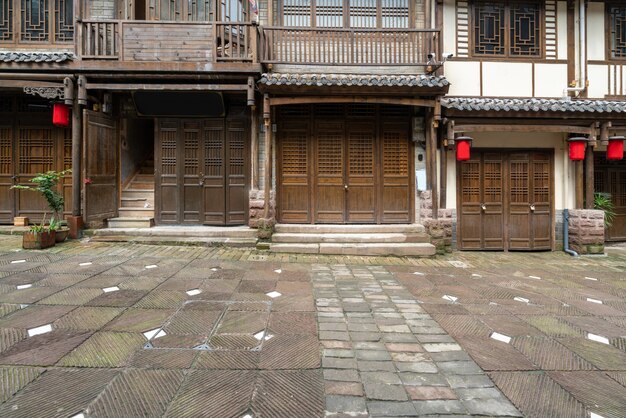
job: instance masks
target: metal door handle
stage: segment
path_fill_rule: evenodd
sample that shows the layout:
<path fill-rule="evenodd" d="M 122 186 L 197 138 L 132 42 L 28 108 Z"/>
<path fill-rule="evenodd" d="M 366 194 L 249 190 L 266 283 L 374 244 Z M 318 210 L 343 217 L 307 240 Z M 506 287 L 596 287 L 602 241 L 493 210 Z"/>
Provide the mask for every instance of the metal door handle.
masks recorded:
<path fill-rule="evenodd" d="M 348 188 L 348 185 L 346 185 L 348 184 L 344 185 L 344 188 L 347 192 Z"/>
<path fill-rule="evenodd" d="M 204 183 L 204 175 L 203 173 L 199 173 L 199 184 L 201 187 Z"/>
<path fill-rule="evenodd" d="M 531 211 L 535 211 L 535 206 L 534 204 L 530 204 L 529 206 Z"/>
<path fill-rule="evenodd" d="M 486 209 L 486 205 L 485 204 L 481 204 L 481 208 L 484 212 Z"/>

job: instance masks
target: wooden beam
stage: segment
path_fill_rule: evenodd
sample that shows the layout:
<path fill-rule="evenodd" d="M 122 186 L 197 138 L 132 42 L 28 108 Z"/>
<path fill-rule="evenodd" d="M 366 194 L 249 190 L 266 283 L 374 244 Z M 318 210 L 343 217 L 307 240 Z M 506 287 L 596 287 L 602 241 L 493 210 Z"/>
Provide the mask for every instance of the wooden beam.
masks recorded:
<path fill-rule="evenodd" d="M 86 88 L 89 90 L 105 90 L 128 91 L 144 90 L 157 91 L 246 91 L 249 89 L 248 84 L 146 84 L 106 83 L 87 83 Z"/>
<path fill-rule="evenodd" d="M 456 125 L 454 128 L 455 132 L 535 132 L 558 133 L 572 133 L 590 135 L 594 134 L 595 130 L 588 126 L 555 125 L 502 125 L 496 124 L 482 125 L 476 124 L 478 125 Z"/>
<path fill-rule="evenodd" d="M 594 164 L 593 147 L 588 145 L 586 148 L 585 159 L 585 209 L 594 209 Z"/>
<path fill-rule="evenodd" d="M 352 103 L 375 104 L 389 104 L 413 106 L 428 107 L 436 107 L 436 100 L 409 98 L 401 98 L 385 97 L 367 96 L 363 97 L 359 96 L 340 96 L 334 97 L 330 96 L 302 96 L 300 97 L 274 97 L 270 99 L 272 106 L 299 104 L 326 103 Z"/>

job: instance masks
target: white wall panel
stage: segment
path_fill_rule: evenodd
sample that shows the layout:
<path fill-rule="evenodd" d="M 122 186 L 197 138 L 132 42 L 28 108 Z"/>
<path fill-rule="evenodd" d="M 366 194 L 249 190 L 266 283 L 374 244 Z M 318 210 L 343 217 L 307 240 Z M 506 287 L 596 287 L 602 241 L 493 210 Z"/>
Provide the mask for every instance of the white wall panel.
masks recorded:
<path fill-rule="evenodd" d="M 609 94 L 609 73 L 607 65 L 588 65 L 587 69 L 588 73 L 589 86 L 588 89 L 588 98 L 604 98 L 605 95 Z"/>
<path fill-rule="evenodd" d="M 444 72 L 445 76 L 451 84 L 448 95 L 451 96 L 480 96 L 480 63 L 476 62 L 460 61 L 451 61 L 444 64 Z"/>
<path fill-rule="evenodd" d="M 568 59 L 567 54 L 567 1 L 558 1 L 557 4 L 557 58 L 560 60 L 564 60 Z"/>
<path fill-rule="evenodd" d="M 490 62 L 484 62 L 482 78 L 483 80 L 483 95 L 489 97 L 532 97 L 532 63 Z"/>
<path fill-rule="evenodd" d="M 457 57 L 456 42 L 456 0 L 444 0 L 443 19 L 443 52 L 452 52 Z"/>
<path fill-rule="evenodd" d="M 604 3 L 594 2 L 589 2 L 587 10 L 587 48 L 588 60 L 605 60 L 605 38 L 606 34 L 605 29 L 605 24 Z"/>
<path fill-rule="evenodd" d="M 562 96 L 563 90 L 568 86 L 567 75 L 567 64 L 535 64 L 535 97 L 545 97 L 558 98 Z"/>

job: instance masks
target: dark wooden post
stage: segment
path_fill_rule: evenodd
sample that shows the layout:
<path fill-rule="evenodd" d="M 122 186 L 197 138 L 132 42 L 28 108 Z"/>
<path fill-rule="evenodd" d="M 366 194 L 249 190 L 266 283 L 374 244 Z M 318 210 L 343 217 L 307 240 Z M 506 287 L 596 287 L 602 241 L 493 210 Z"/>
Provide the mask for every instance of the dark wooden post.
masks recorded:
<path fill-rule="evenodd" d="M 435 125 L 439 121 L 435 121 L 434 114 L 432 111 L 427 119 L 426 133 L 427 145 L 426 144 L 427 150 L 426 154 L 427 156 L 427 169 L 429 170 L 430 178 L 430 185 L 432 204 L 432 217 L 437 220 L 438 216 L 438 195 L 437 168 L 437 135 Z"/>
<path fill-rule="evenodd" d="M 270 101 L 269 97 L 266 93 L 264 96 L 263 113 L 265 128 L 265 160 L 264 203 L 264 218 L 268 219 L 270 211 L 271 188 L 272 182 L 272 126 Z"/>
<path fill-rule="evenodd" d="M 590 145 L 586 148 L 585 161 L 585 209 L 594 209 L 594 165 L 593 146 Z"/>
<path fill-rule="evenodd" d="M 576 209 L 583 209 L 584 191 L 584 176 L 583 161 L 575 161 L 575 205 Z"/>
<path fill-rule="evenodd" d="M 70 229 L 70 237 L 76 239 L 80 237 L 83 225 L 81 196 L 82 190 L 81 174 L 82 172 L 82 156 L 83 152 L 82 141 L 83 123 L 81 103 L 79 100 L 79 96 L 78 92 L 80 87 L 80 81 L 74 90 L 75 94 L 72 110 L 72 216 L 67 217 L 68 225 Z"/>
<path fill-rule="evenodd" d="M 258 135 L 258 120 L 257 105 L 250 106 L 251 112 L 251 127 L 250 131 L 251 139 L 251 182 L 252 188 L 258 190 L 259 186 L 258 165 L 259 146 Z"/>
<path fill-rule="evenodd" d="M 440 204 L 441 208 L 447 208 L 447 154 L 447 147 L 444 143 L 443 133 L 443 129 L 439 128 L 438 131 L 438 136 L 441 140 L 441 149 L 440 156 L 441 154 L 440 177 L 441 185 L 440 189 L 441 195 L 440 200 Z"/>

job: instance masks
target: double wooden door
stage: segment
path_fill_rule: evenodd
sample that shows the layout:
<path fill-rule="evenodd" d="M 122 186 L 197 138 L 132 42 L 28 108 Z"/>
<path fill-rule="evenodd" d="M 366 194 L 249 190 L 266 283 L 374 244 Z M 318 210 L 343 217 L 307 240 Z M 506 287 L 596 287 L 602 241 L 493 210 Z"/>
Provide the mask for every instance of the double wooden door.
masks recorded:
<path fill-rule="evenodd" d="M 548 250 L 552 248 L 553 224 L 553 160 L 551 152 L 529 151 L 516 151 L 510 152 L 473 150 L 471 159 L 460 163 L 457 170 L 459 224 L 457 230 L 459 248 L 465 250 Z"/>
<path fill-rule="evenodd" d="M 409 138 L 409 119 L 400 117 L 396 112 L 383 119 L 377 107 L 315 106 L 303 113 L 304 118 L 295 118 L 289 111 L 283 112 L 279 131 L 278 162 L 279 175 L 278 218 L 281 223 L 411 223 L 412 170 L 411 145 Z M 371 111 L 371 117 L 361 117 Z"/>
<path fill-rule="evenodd" d="M 181 224 L 234 225 L 245 224 L 247 220 L 248 204 L 247 194 L 248 164 L 247 117 L 202 119 L 161 119 L 156 122 L 155 166 L 156 170 L 155 195 L 156 212 L 155 216 L 157 224 Z"/>
<path fill-rule="evenodd" d="M 614 207 L 615 216 L 611 225 L 606 228 L 606 239 L 609 241 L 626 241 L 626 163 L 624 160 L 616 161 L 609 161 L 598 152 L 595 156 L 594 172 L 595 186 L 595 192 L 607 193 L 611 199 Z"/>

